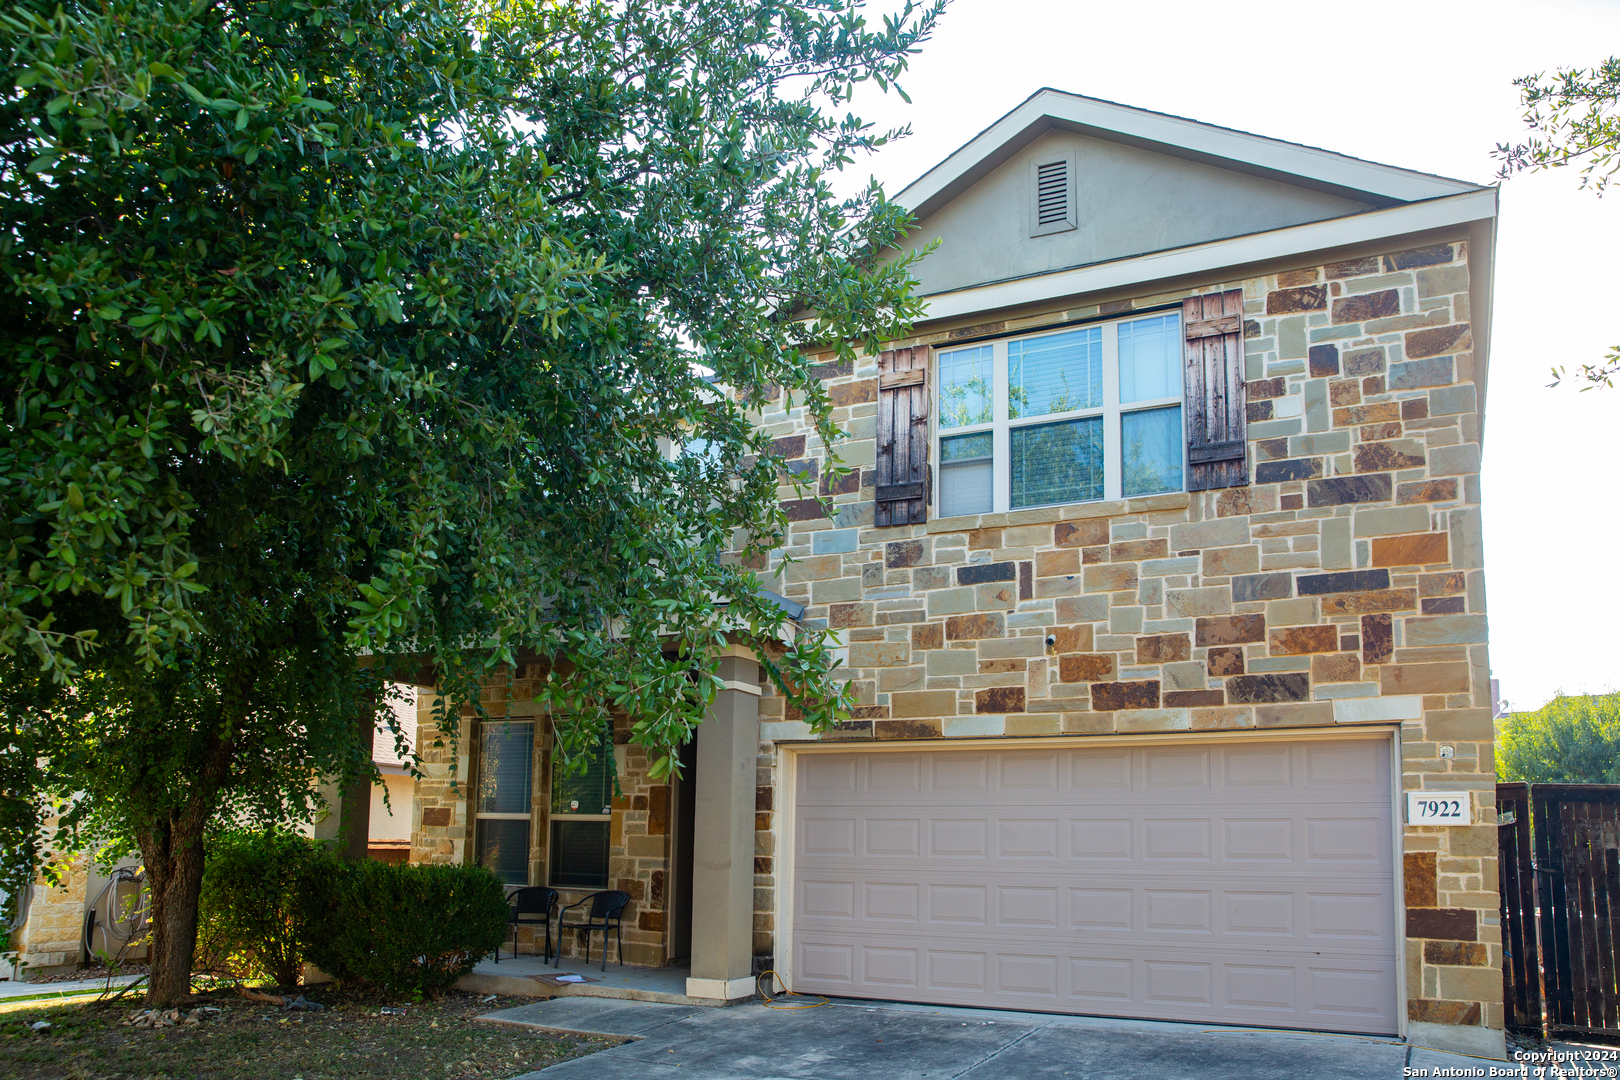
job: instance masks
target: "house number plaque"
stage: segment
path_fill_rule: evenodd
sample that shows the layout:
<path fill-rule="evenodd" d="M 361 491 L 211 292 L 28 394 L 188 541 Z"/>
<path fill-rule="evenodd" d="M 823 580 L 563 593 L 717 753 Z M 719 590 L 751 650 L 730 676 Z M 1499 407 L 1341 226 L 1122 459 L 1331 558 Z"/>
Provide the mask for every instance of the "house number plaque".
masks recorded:
<path fill-rule="evenodd" d="M 1419 791 L 1407 792 L 1407 816 L 1409 825 L 1431 825 L 1464 826 L 1473 825 L 1471 800 L 1469 792 Z"/>

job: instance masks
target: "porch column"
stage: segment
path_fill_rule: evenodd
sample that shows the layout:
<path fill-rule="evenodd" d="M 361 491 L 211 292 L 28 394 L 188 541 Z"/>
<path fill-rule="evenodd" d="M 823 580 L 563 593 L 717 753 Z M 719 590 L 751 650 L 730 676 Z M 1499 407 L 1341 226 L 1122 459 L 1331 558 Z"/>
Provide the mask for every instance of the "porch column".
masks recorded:
<path fill-rule="evenodd" d="M 719 676 L 724 682 L 704 722 L 697 727 L 692 895 L 691 966 L 686 995 L 726 1001 L 754 994 L 752 972 L 754 851 L 756 768 L 759 739 L 759 667 L 750 651 L 733 646 L 720 661 Z"/>

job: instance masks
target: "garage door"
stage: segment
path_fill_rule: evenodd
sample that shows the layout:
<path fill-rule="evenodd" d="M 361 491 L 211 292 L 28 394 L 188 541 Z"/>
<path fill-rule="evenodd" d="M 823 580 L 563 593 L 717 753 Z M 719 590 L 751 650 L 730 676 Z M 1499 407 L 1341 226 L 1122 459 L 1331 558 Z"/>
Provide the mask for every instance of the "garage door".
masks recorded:
<path fill-rule="evenodd" d="M 1391 1034 L 1396 1031 L 1396 952 L 1389 740 L 1355 740 L 799 754 L 796 767 L 791 935 L 793 989 L 833 995 L 1014 1009 Z"/>

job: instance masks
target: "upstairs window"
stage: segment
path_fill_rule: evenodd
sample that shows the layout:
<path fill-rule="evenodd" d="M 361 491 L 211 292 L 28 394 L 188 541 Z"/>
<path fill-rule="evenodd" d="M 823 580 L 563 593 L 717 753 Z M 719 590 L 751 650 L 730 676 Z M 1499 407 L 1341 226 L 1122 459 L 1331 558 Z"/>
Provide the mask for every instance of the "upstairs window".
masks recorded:
<path fill-rule="evenodd" d="M 1168 313 L 1003 340 L 939 353 L 937 426 L 938 514 L 946 518 L 1183 490 L 1182 333 L 1179 313 Z"/>

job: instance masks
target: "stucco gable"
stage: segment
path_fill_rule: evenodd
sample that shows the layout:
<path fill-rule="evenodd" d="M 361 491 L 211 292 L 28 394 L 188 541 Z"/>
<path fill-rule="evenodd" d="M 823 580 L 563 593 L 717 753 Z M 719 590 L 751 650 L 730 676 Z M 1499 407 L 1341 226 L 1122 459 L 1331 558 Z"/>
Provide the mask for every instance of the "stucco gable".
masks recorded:
<path fill-rule="evenodd" d="M 1025 101 L 895 196 L 919 218 L 919 226 L 904 247 L 916 247 L 938 238 L 941 249 L 916 268 L 924 295 L 1191 246 L 1480 190 L 1478 185 L 1357 159 L 1318 149 L 1046 88 Z M 1077 169 L 1076 229 L 1030 236 L 1031 161 L 1072 152 Z"/>
<path fill-rule="evenodd" d="M 922 220 L 904 246 L 917 248 L 938 238 L 941 246 L 914 269 L 925 295 L 981 284 L 1113 260 L 1359 213 L 1378 208 L 1378 204 L 1277 181 L 1108 140 L 1051 129 Z M 1029 197 L 1031 162 L 1072 151 L 1076 170 L 1076 229 L 1031 237 Z"/>

